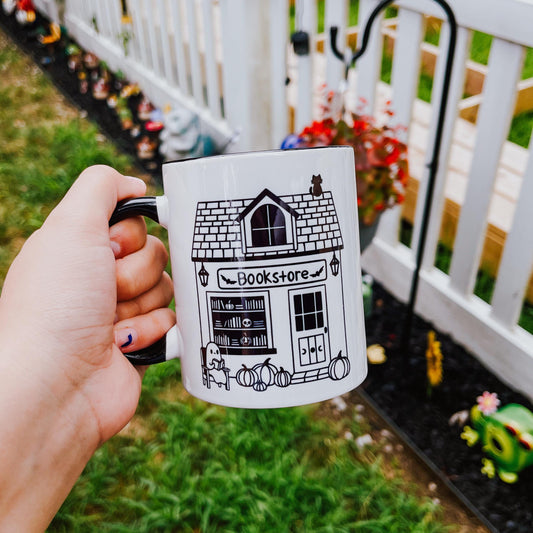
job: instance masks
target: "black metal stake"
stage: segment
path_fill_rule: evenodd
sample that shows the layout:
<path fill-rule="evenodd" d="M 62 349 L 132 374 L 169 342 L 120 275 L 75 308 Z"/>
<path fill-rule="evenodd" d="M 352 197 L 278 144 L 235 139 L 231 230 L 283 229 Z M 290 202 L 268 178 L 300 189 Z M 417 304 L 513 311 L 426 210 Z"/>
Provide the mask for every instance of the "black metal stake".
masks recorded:
<path fill-rule="evenodd" d="M 445 0 L 431 0 L 438 3 L 445 12 L 450 28 L 450 32 L 442 90 L 433 146 L 432 160 L 426 165 L 429 169 L 428 180 L 420 233 L 416 255 L 415 269 L 413 273 L 404 327 L 401 340 L 400 347 L 404 355 L 408 353 L 419 281 L 420 273 L 426 241 L 437 173 L 438 169 L 443 130 L 454 58 L 457 36 L 457 23 L 452 9 Z M 364 54 L 368 45 L 372 25 L 379 13 L 395 0 L 382 0 L 371 13 L 364 28 L 361 47 L 352 56 L 350 60 L 346 65 L 345 76 L 347 80 L 349 69 L 355 65 L 355 61 Z M 330 33 L 331 49 L 335 56 L 344 62 L 344 56 L 338 49 L 336 41 L 338 31 L 338 27 L 330 27 Z"/>

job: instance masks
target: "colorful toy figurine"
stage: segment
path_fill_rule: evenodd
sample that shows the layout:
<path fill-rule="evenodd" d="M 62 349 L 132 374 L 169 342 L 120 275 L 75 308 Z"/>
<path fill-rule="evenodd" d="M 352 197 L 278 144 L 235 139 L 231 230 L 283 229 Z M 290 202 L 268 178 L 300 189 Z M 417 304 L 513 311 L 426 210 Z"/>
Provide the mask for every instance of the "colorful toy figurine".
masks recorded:
<path fill-rule="evenodd" d="M 29 25 L 34 23 L 36 19 L 36 15 L 35 8 L 33 4 L 32 0 L 19 0 L 17 1 L 15 17 L 18 23 L 24 26 Z"/>
<path fill-rule="evenodd" d="M 488 457 L 483 459 L 481 472 L 492 478 L 497 473 L 501 480 L 507 483 L 515 483 L 518 479 L 518 473 L 525 468 L 533 464 L 533 413 L 525 407 L 519 404 L 510 404 L 498 409 L 499 401 L 496 395 L 486 392 L 478 398 L 478 404 L 471 409 L 470 414 L 471 420 L 474 427 L 465 426 L 461 437 L 471 446 L 481 441 L 484 451 Z"/>
<path fill-rule="evenodd" d="M 143 96 L 137 108 L 137 113 L 139 120 L 144 121 L 148 121 L 154 108 L 152 104 L 149 99 Z"/>
<path fill-rule="evenodd" d="M 67 66 L 70 73 L 74 73 L 81 69 L 82 65 L 82 51 L 76 44 L 72 43 L 67 46 L 65 51 L 67 58 Z"/>

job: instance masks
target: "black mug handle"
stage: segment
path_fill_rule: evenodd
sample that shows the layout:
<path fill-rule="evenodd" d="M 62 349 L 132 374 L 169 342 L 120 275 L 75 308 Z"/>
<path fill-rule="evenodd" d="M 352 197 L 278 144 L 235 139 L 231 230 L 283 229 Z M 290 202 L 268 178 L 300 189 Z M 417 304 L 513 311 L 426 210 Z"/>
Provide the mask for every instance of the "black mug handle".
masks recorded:
<path fill-rule="evenodd" d="M 109 227 L 127 218 L 138 216 L 145 216 L 159 223 L 160 219 L 158 211 L 157 198 L 152 196 L 125 199 L 118 203 L 109 221 Z M 171 329 L 164 337 L 148 347 L 141 350 L 123 354 L 133 365 L 149 365 L 165 361 L 176 356 L 168 357 L 169 353 L 167 339 Z"/>

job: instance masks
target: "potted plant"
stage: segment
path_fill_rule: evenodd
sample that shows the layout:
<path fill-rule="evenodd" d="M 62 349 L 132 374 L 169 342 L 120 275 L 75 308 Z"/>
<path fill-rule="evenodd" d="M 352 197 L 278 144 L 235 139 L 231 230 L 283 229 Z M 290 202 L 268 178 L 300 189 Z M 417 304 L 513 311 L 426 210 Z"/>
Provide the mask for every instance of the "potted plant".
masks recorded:
<path fill-rule="evenodd" d="M 379 218 L 383 211 L 403 202 L 408 175 L 407 145 L 398 139 L 402 127 L 379 124 L 374 117 L 359 112 L 345 113 L 341 110 L 333 113 L 332 109 L 341 107 L 334 103 L 340 99 L 338 93 L 329 92 L 327 98 L 327 104 L 324 108 L 325 118 L 312 123 L 295 136 L 288 136 L 281 148 L 297 148 L 336 145 L 348 145 L 353 147 L 355 160 L 361 247 L 361 251 L 370 243 L 376 231 Z M 390 118 L 393 114 L 388 101 L 384 116 Z"/>

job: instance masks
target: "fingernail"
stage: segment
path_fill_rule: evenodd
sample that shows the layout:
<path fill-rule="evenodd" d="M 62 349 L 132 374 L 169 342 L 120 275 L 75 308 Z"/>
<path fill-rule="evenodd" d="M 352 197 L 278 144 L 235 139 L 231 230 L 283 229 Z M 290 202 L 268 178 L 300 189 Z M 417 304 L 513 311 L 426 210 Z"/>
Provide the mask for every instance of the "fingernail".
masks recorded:
<path fill-rule="evenodd" d="M 115 344 L 122 349 L 130 346 L 134 344 L 137 339 L 137 335 L 136 331 L 131 328 L 125 328 L 115 332 Z"/>
<path fill-rule="evenodd" d="M 130 176 L 126 176 L 128 179 L 132 181 L 132 183 L 136 184 L 136 186 L 143 187 L 145 190 L 146 186 L 146 183 L 141 178 Z"/>

